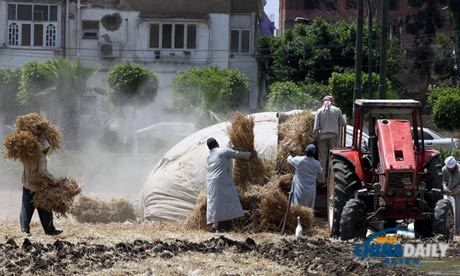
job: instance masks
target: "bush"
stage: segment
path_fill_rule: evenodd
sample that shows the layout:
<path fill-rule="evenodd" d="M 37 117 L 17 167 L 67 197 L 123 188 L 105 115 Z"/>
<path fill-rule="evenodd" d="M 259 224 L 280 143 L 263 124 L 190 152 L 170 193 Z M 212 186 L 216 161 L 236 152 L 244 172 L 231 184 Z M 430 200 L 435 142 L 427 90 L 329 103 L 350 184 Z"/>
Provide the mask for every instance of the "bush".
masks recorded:
<path fill-rule="evenodd" d="M 296 109 L 317 109 L 320 105 L 319 99 L 328 92 L 328 87 L 324 85 L 316 84 L 303 85 L 292 82 L 276 82 L 270 86 L 267 102 L 267 110 L 274 111 L 286 111 Z"/>
<path fill-rule="evenodd" d="M 54 76 L 51 63 L 49 62 L 40 63 L 36 61 L 31 61 L 22 66 L 20 70 L 20 83 L 18 95 L 17 100 L 21 106 L 28 106 L 34 103 L 32 97 L 46 89 L 51 88 L 54 84 Z"/>
<path fill-rule="evenodd" d="M 108 94 L 115 105 L 120 106 L 126 104 L 138 105 L 147 104 L 153 101 L 157 95 L 158 87 L 158 77 L 155 71 L 152 70 L 133 63 L 125 62 L 111 68 L 108 73 L 108 81 L 109 89 Z"/>
<path fill-rule="evenodd" d="M 335 100 L 336 105 L 341 109 L 343 113 L 350 117 L 352 116 L 353 105 L 353 101 L 355 78 L 355 72 L 345 72 L 343 73 L 333 73 L 329 81 L 329 88 Z M 367 88 L 368 78 L 368 74 L 362 74 L 362 98 L 368 98 L 368 92 Z M 374 89 L 375 93 L 377 93 L 380 77 L 378 74 L 372 73 L 372 85 Z M 395 99 L 399 98 L 396 92 L 393 90 L 389 81 L 387 81 L 388 89 L 387 98 L 391 99 Z"/>
<path fill-rule="evenodd" d="M 437 95 L 433 106 L 433 118 L 436 126 L 442 129 L 452 131 L 456 130 L 460 128 L 460 94 L 456 93 L 450 94 L 441 94 Z"/>
<path fill-rule="evenodd" d="M 460 88 L 450 87 L 436 87 L 429 92 L 428 99 L 428 103 L 433 107 L 434 107 L 439 98 L 440 98 L 447 95 L 460 95 Z"/>
<path fill-rule="evenodd" d="M 178 73 L 173 80 L 172 85 L 176 98 L 176 107 L 182 111 L 187 110 L 192 106 L 202 111 L 227 112 L 237 109 L 242 103 L 242 99 L 248 96 L 249 88 L 249 82 L 246 76 L 236 69 L 223 69 L 213 66 L 214 67 L 197 68 L 193 68 L 189 71 Z"/>

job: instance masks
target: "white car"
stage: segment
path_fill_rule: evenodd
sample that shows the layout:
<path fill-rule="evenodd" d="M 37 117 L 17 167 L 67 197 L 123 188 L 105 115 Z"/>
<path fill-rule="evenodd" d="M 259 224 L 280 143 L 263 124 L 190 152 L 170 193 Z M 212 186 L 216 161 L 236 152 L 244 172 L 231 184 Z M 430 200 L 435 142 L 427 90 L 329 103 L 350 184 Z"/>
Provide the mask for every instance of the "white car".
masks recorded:
<path fill-rule="evenodd" d="M 426 128 L 423 129 L 423 134 L 425 145 L 428 148 L 435 148 L 437 149 L 444 148 L 449 150 L 454 149 L 459 149 L 460 147 L 460 140 L 456 138 L 452 139 L 450 138 L 444 137 L 440 134 L 430 129 Z M 420 130 L 419 132 L 419 136 L 422 136 L 420 135 Z"/>

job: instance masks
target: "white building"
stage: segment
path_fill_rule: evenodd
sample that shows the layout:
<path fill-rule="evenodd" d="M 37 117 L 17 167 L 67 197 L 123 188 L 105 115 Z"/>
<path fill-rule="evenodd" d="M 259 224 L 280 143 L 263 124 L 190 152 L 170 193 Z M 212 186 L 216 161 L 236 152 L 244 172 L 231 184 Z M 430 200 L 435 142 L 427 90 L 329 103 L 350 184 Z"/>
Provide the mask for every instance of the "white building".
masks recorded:
<path fill-rule="evenodd" d="M 171 80 L 178 71 L 187 70 L 192 67 L 214 65 L 224 68 L 237 68 L 248 76 L 250 83 L 250 94 L 248 99 L 242 99 L 252 110 L 258 106 L 258 68 L 255 55 L 259 19 L 262 14 L 261 0 L 170 0 L 166 1 L 138 0 L 54 0 L 32 1 L 0 0 L 0 28 L 0 66 L 18 67 L 30 60 L 42 61 L 58 56 L 63 56 L 73 59 L 79 58 L 84 65 L 98 68 L 98 72 L 90 84 L 96 88 L 104 89 L 106 72 L 112 66 L 125 60 L 149 66 L 160 74 L 160 87 L 165 88 L 169 86 Z"/>

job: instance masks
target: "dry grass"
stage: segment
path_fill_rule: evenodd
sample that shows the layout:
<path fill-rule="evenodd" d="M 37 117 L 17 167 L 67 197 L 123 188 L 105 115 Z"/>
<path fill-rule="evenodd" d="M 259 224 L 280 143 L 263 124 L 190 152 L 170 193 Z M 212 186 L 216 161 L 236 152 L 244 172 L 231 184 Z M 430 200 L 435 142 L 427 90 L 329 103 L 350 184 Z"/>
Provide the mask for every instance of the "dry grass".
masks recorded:
<path fill-rule="evenodd" d="M 108 202 L 103 201 L 83 195 L 82 195 L 72 209 L 71 213 L 79 223 L 105 223 L 118 222 L 135 221 L 136 219 L 135 212 L 132 204 L 128 200 L 124 199 L 113 199 Z"/>
<path fill-rule="evenodd" d="M 49 120 L 42 115 L 37 113 L 30 113 L 28 114 L 19 116 L 16 120 L 16 129 L 19 131 L 25 131 L 30 133 L 38 139 L 46 138 L 51 145 L 51 150 L 59 149 L 61 145 L 62 135 L 58 128 L 53 125 Z"/>
<path fill-rule="evenodd" d="M 262 161 L 257 157 L 248 160 L 240 159 L 236 159 L 233 171 L 235 185 L 240 193 L 243 193 L 249 190 L 251 184 L 263 184 L 264 180 L 267 175 L 267 172 Z M 230 141 L 234 149 L 244 151 L 251 152 L 255 150 L 254 141 L 254 118 L 251 116 L 245 116 L 241 113 L 238 112 L 233 115 L 231 122 L 231 126 L 228 130 Z"/>
<path fill-rule="evenodd" d="M 30 132 L 22 131 L 16 131 L 9 135 L 4 138 L 5 157 L 24 162 L 36 162 L 40 157 L 40 144 L 39 140 L 34 137 Z"/>
<path fill-rule="evenodd" d="M 74 202 L 74 198 L 81 192 L 81 188 L 74 179 L 68 178 L 63 178 L 56 183 L 50 182 L 47 187 L 42 190 L 36 192 L 33 199 L 33 203 L 36 207 L 55 212 L 61 215 L 66 216 L 70 211 L 72 207 Z"/>
<path fill-rule="evenodd" d="M 277 165 L 278 171 L 289 173 L 293 173 L 293 168 L 287 164 L 287 158 L 289 154 L 288 152 L 292 150 L 295 155 L 304 155 L 306 146 L 314 142 L 315 135 L 313 131 L 314 117 L 310 111 L 306 111 L 299 113 L 292 116 L 284 123 L 279 126 L 279 139 Z"/>

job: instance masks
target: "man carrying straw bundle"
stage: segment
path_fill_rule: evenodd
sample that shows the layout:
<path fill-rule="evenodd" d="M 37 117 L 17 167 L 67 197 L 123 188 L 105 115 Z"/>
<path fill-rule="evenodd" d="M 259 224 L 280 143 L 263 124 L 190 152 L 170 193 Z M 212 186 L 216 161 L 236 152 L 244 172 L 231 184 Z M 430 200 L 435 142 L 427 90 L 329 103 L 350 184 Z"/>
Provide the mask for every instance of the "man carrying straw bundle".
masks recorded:
<path fill-rule="evenodd" d="M 322 171 L 321 165 L 318 161 L 313 158 L 316 152 L 316 148 L 312 143 L 306 147 L 306 155 L 293 157 L 291 152 L 287 160 L 289 164 L 295 168 L 295 173 L 292 184 L 291 192 L 293 192 L 292 196 L 293 198 L 293 204 L 297 204 L 305 206 L 305 207 L 314 208 L 315 204 L 316 190 L 316 184 L 318 176 Z"/>
<path fill-rule="evenodd" d="M 232 166 L 232 159 L 239 158 L 247 159 L 256 157 L 258 152 L 251 152 L 237 151 L 226 148 L 219 148 L 218 142 L 213 138 L 209 138 L 207 141 L 207 145 L 210 151 L 207 161 L 208 165 L 207 184 L 207 205 L 206 216 L 207 224 L 212 224 L 210 231 L 214 232 L 219 230 L 219 222 L 234 219 L 243 216 L 243 211 L 233 179 Z"/>
<path fill-rule="evenodd" d="M 333 100 L 333 96 L 325 96 L 323 100 L 323 106 L 319 109 L 317 111 L 315 115 L 314 127 L 314 131 L 317 136 L 317 139 L 319 160 L 323 169 L 324 169 L 319 178 L 318 182 L 325 185 L 325 171 L 327 168 L 328 159 L 329 155 L 329 151 L 337 147 L 341 127 L 346 126 L 346 123 L 341 111 L 339 108 L 332 105 Z"/>
<path fill-rule="evenodd" d="M 30 236 L 30 224 L 35 208 L 33 201 L 35 193 L 30 190 L 34 190 L 29 186 L 29 182 L 35 175 L 40 174 L 45 175 L 56 183 L 58 181 L 47 171 L 47 160 L 46 156 L 50 150 L 50 144 L 47 139 L 43 139 L 41 146 L 41 155 L 35 159 L 22 162 L 24 169 L 22 179 L 23 188 L 22 203 L 20 217 L 21 231 Z M 62 233 L 62 230 L 58 230 L 54 227 L 53 220 L 53 216 L 52 212 L 38 207 L 37 209 L 41 223 L 46 235 L 58 235 Z"/>

